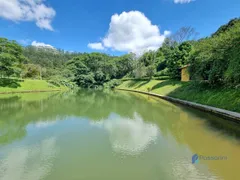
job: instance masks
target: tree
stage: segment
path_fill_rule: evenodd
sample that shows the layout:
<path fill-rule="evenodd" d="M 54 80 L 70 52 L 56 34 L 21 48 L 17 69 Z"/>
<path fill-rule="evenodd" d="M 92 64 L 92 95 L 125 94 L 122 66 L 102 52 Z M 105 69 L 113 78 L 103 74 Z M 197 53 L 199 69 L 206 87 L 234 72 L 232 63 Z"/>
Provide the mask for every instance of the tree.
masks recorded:
<path fill-rule="evenodd" d="M 155 59 L 155 63 L 156 69 L 157 71 L 161 71 L 165 69 L 167 66 L 164 54 L 161 47 L 157 50 L 155 57 L 156 55 Z"/>
<path fill-rule="evenodd" d="M 41 79 L 42 69 L 39 65 L 31 64 L 26 64 L 24 67 L 24 69 L 22 73 L 22 77 L 24 78 L 28 78 Z"/>
<path fill-rule="evenodd" d="M 180 62 L 179 61 L 180 66 L 182 66 L 188 64 L 189 64 L 189 59 L 193 48 L 191 44 L 192 43 L 185 41 L 187 42 L 184 42 L 178 46 L 179 52 L 178 50 L 179 55 L 178 53 L 178 59 Z"/>
<path fill-rule="evenodd" d="M 107 82 L 115 78 L 121 78 L 128 74 L 132 72 L 133 68 L 133 55 L 129 54 L 117 57 L 104 54 L 100 53 L 84 53 L 74 58 L 66 63 L 68 71 L 67 71 L 69 75 L 68 74 L 69 77 L 71 73 L 74 74 L 74 80 L 79 86 L 90 87 L 97 87 L 102 86 Z"/>
<path fill-rule="evenodd" d="M 212 37 L 217 36 L 228 31 L 233 28 L 234 28 L 234 27 L 238 22 L 239 24 L 240 18 L 235 18 L 231 20 L 226 24 L 221 26 L 216 32 L 212 34 Z"/>
<path fill-rule="evenodd" d="M 139 59 L 139 61 L 145 65 L 146 67 L 151 65 L 155 64 L 155 52 L 153 51 L 147 51 L 149 52 L 145 52 Z"/>
<path fill-rule="evenodd" d="M 149 76 L 149 79 L 152 79 L 152 77 L 156 72 L 156 66 L 155 65 L 151 65 L 146 68 L 146 74 L 148 78 Z"/>
<path fill-rule="evenodd" d="M 171 39 L 176 42 L 180 44 L 185 41 L 195 40 L 198 35 L 198 34 L 195 30 L 194 28 L 190 27 L 183 27 L 179 29 L 176 33 L 171 36 Z"/>
<path fill-rule="evenodd" d="M 79 85 L 81 87 L 86 88 L 90 88 L 94 87 L 95 82 L 94 78 L 94 74 L 92 73 L 88 74 L 80 74 L 76 76 L 76 81 L 78 86 Z"/>
<path fill-rule="evenodd" d="M 240 61 L 239 51 L 240 45 L 239 43 L 240 39 L 240 20 L 231 20 L 228 24 L 223 26 L 215 33 L 210 37 L 199 40 L 194 46 L 194 53 L 192 54 L 191 61 L 190 72 L 192 77 L 193 77 L 197 80 L 201 79 L 208 80 L 210 85 L 214 86 L 222 84 L 235 85 L 240 83 L 239 76 L 240 69 L 240 65 L 239 67 Z"/>
<path fill-rule="evenodd" d="M 162 61 L 161 57 L 162 59 L 160 52 L 156 53 L 158 52 L 152 51 L 147 51 L 149 52 L 145 52 L 138 60 L 140 65 L 137 68 L 135 74 L 137 71 L 138 76 L 142 76 L 145 75 L 151 79 L 152 77 L 156 72 L 157 67 L 159 62 L 156 61 Z M 142 70 L 143 72 L 141 73 L 138 71 Z M 141 67 L 144 66 L 146 67 Z"/>
<path fill-rule="evenodd" d="M 146 73 L 146 68 L 143 63 L 138 62 L 138 64 L 137 62 L 133 71 L 133 76 L 136 78 L 141 78 L 146 76 L 147 72 Z"/>
<path fill-rule="evenodd" d="M 184 65 L 188 64 L 190 61 L 190 57 L 192 49 L 192 45 L 188 42 L 184 42 L 180 44 L 180 45 L 168 48 L 168 52 L 166 48 L 165 51 L 167 60 L 167 64 L 169 75 L 173 78 L 180 79 L 180 68 Z"/>
<path fill-rule="evenodd" d="M 127 74 L 131 72 L 132 72 L 134 64 L 134 54 L 127 54 L 122 56 L 115 58 L 114 57 L 117 69 L 116 79 L 117 78 L 121 78 L 125 76 Z"/>
<path fill-rule="evenodd" d="M 8 39 L 0 38 L 0 73 L 2 77 L 7 76 L 5 77 L 9 77 L 13 75 L 18 76 L 20 75 L 21 71 L 21 65 L 26 59 L 22 54 L 22 47 L 19 45 L 14 41 L 9 41 Z"/>
<path fill-rule="evenodd" d="M 94 80 L 96 81 L 97 85 L 103 85 L 106 80 L 106 76 L 102 71 L 98 70 L 94 75 Z"/>

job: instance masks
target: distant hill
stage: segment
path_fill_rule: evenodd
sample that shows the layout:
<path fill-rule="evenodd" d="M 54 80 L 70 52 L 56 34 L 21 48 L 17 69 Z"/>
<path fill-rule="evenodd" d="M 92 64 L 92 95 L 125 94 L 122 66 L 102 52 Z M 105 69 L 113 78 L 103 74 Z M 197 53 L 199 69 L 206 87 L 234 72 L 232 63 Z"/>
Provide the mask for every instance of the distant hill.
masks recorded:
<path fill-rule="evenodd" d="M 65 65 L 63 64 L 66 62 L 74 57 L 75 57 L 81 54 L 82 53 L 73 53 L 62 50 L 49 47 L 41 46 L 28 46 L 24 48 L 23 51 L 24 56 L 28 58 L 29 59 L 31 63 L 39 65 L 43 67 L 54 68 L 60 68 Z"/>

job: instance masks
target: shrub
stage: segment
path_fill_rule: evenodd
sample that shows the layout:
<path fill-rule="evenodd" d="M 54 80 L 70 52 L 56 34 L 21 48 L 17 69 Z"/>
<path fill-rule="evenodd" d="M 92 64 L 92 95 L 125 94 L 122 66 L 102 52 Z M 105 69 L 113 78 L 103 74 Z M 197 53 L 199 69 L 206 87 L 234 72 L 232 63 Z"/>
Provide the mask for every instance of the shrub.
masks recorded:
<path fill-rule="evenodd" d="M 111 88 L 112 89 L 121 84 L 121 81 L 117 79 L 114 79 L 104 84 L 104 87 L 107 88 Z"/>

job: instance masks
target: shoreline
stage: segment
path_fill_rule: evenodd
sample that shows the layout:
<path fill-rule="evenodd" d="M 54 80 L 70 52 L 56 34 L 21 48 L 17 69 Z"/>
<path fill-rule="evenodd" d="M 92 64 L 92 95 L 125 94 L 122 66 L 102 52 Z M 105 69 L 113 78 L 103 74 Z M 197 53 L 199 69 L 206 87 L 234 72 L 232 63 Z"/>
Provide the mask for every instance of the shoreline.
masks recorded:
<path fill-rule="evenodd" d="M 202 111 L 211 113 L 221 117 L 225 119 L 230 120 L 235 122 L 240 123 L 240 113 L 235 112 L 219 108 L 214 107 L 212 106 L 204 105 L 197 103 L 192 102 L 166 96 L 154 93 L 143 91 L 129 89 L 121 88 L 115 88 L 115 90 L 117 90 L 133 92 L 149 95 L 156 97 L 172 102 L 180 104 L 197 109 L 198 109 Z"/>
<path fill-rule="evenodd" d="M 0 91 L 0 95 L 3 94 L 10 94 L 25 93 L 33 93 L 48 92 L 53 92 L 62 91 L 62 89 L 57 89 L 55 90 L 30 90 L 16 91 L 1 92 Z"/>

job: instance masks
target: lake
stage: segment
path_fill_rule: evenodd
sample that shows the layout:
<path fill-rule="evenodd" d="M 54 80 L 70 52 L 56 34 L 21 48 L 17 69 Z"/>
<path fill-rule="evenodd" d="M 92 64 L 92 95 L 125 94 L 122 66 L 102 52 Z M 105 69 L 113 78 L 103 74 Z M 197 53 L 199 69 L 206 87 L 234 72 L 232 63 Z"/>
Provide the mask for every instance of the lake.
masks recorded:
<path fill-rule="evenodd" d="M 240 180 L 240 129 L 239 124 L 234 123 L 206 113 L 149 96 L 119 91 L 82 91 L 76 92 L 42 93 L 6 95 L 0 95 L 0 180 L 7 180 L 137 180 Z M 193 154 L 198 154 L 198 161 L 192 162 Z"/>

